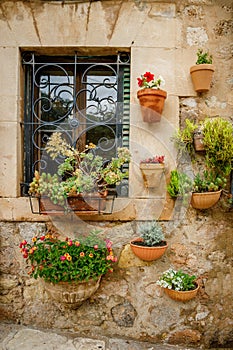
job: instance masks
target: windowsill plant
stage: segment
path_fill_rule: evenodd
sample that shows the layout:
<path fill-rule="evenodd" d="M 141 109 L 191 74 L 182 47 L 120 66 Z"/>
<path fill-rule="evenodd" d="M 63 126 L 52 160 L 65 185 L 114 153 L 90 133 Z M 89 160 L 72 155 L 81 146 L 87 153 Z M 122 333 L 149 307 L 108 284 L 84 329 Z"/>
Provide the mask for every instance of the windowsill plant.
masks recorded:
<path fill-rule="evenodd" d="M 140 236 L 138 238 L 131 240 L 130 245 L 133 252 L 137 256 L 142 260 L 148 261 L 152 261 L 157 259 L 161 257 L 165 252 L 168 246 L 166 241 L 164 235 L 162 227 L 158 221 L 152 220 L 154 221 L 142 223 L 139 227 L 138 232 Z"/>
<path fill-rule="evenodd" d="M 159 75 L 156 80 L 154 76 L 151 72 L 147 72 L 140 76 L 142 77 L 137 78 L 140 90 L 138 90 L 137 94 L 140 104 L 142 108 L 141 109 L 143 120 L 145 122 L 153 123 L 154 122 L 159 122 L 161 118 L 161 115 L 163 111 L 165 99 L 167 98 L 167 92 L 160 88 L 166 84 L 163 77 Z"/>
<path fill-rule="evenodd" d="M 80 152 L 65 141 L 60 133 L 53 133 L 47 144 L 45 149 L 52 162 L 60 161 L 60 165 L 58 165 L 57 170 L 54 174 L 36 171 L 33 180 L 30 185 L 29 194 L 36 196 L 47 196 L 55 205 L 66 206 L 67 201 L 72 197 L 79 197 L 83 195 L 97 195 L 105 197 L 108 186 L 114 186 L 120 184 L 123 179 L 128 177 L 128 172 L 122 170 L 124 165 L 130 161 L 130 153 L 128 149 L 123 147 L 118 149 L 118 156 L 111 159 L 105 166 L 103 157 L 94 154 L 95 145 L 89 144 L 84 151 Z"/>
<path fill-rule="evenodd" d="M 202 49 L 198 49 L 197 54 L 197 60 L 195 65 L 190 68 L 190 72 L 195 91 L 200 92 L 205 92 L 209 91 L 214 71 L 214 67 L 212 63 L 212 55 L 209 54 L 209 52 L 206 52 Z"/>
<path fill-rule="evenodd" d="M 196 276 L 194 275 L 190 275 L 186 273 L 181 270 L 177 271 L 173 269 L 168 269 L 170 270 L 165 271 L 156 282 L 159 286 L 163 288 L 166 294 L 171 298 L 178 301 L 187 301 L 193 299 L 196 295 L 198 291 L 199 287 L 196 281 Z"/>

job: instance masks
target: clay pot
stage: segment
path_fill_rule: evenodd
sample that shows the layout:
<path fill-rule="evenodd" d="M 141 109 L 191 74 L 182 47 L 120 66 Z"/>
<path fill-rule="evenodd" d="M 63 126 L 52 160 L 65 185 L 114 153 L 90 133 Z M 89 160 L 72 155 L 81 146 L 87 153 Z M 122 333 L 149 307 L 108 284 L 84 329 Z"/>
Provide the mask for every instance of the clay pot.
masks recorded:
<path fill-rule="evenodd" d="M 180 301 L 185 302 L 190 300 L 196 297 L 197 293 L 199 289 L 199 285 L 197 283 L 197 288 L 193 290 L 187 291 L 177 291 L 172 289 L 164 288 L 164 292 L 172 299 L 178 301 Z"/>
<path fill-rule="evenodd" d="M 207 209 L 213 206 L 217 203 L 219 199 L 221 194 L 221 190 L 213 192 L 194 193 L 192 193 L 191 202 L 192 207 L 196 209 Z"/>
<path fill-rule="evenodd" d="M 203 140 L 203 138 L 204 138 L 202 133 L 194 133 L 194 147 L 196 152 L 205 151 Z"/>
<path fill-rule="evenodd" d="M 66 282 L 50 283 L 43 280 L 43 284 L 46 291 L 51 298 L 56 301 L 63 304 L 68 307 L 74 309 L 81 305 L 84 301 L 91 297 L 96 291 L 98 288 L 100 283 L 101 277 L 96 280 L 89 280 L 88 282 L 84 281 L 78 282 L 79 281 L 70 282 Z"/>
<path fill-rule="evenodd" d="M 158 188 L 161 184 L 162 180 L 165 179 L 165 175 L 164 177 L 165 171 L 165 167 L 163 163 L 140 163 L 140 168 L 143 176 L 144 184 L 145 182 L 145 187 L 150 188 Z"/>
<path fill-rule="evenodd" d="M 164 106 L 165 100 L 167 96 L 167 92 L 163 90 L 147 88 L 144 89 L 140 90 L 137 92 L 137 96 L 139 100 L 141 107 L 141 111 L 144 123 L 145 122 L 152 123 L 161 121 L 161 116 Z"/>
<path fill-rule="evenodd" d="M 134 242 L 142 242 L 143 240 L 139 237 L 140 238 L 133 239 L 130 243 L 131 248 L 134 254 L 142 260 L 147 261 L 151 261 L 156 260 L 162 256 L 165 252 L 168 246 L 167 244 L 163 246 L 159 246 L 153 247 L 142 246 L 134 244 Z"/>
<path fill-rule="evenodd" d="M 211 64 L 198 64 L 200 65 L 195 65 L 190 68 L 190 72 L 195 91 L 198 92 L 205 92 L 209 91 L 212 78 L 214 71 L 214 66 Z"/>

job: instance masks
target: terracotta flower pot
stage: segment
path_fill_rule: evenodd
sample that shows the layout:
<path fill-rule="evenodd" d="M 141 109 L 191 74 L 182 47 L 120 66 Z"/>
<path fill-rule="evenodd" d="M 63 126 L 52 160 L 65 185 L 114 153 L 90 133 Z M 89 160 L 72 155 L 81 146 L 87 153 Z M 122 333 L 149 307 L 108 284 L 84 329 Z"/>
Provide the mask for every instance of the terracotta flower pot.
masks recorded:
<path fill-rule="evenodd" d="M 203 138 L 203 134 L 197 133 L 195 134 L 194 135 L 194 147 L 196 152 L 205 151 L 203 140 L 204 136 Z"/>
<path fill-rule="evenodd" d="M 213 206 L 217 203 L 219 199 L 221 194 L 221 190 L 213 192 L 194 193 L 192 193 L 191 202 L 192 207 L 196 209 L 207 209 Z"/>
<path fill-rule="evenodd" d="M 161 115 L 164 107 L 164 103 L 167 96 L 167 92 L 163 90 L 149 88 L 145 88 L 145 89 L 140 90 L 137 92 L 137 96 L 139 100 L 140 104 L 142 108 L 141 109 L 143 120 L 145 122 L 151 123 L 158 122 L 161 120 Z"/>
<path fill-rule="evenodd" d="M 131 239 L 130 245 L 132 250 L 134 254 L 142 260 L 147 261 L 151 261 L 156 260 L 162 256 L 165 252 L 168 246 L 166 242 L 165 241 L 166 245 L 162 246 L 150 247 L 142 246 L 134 244 L 133 242 L 141 242 L 143 241 L 140 237 L 132 240 Z"/>
<path fill-rule="evenodd" d="M 88 212 L 93 211 L 100 212 L 105 210 L 106 206 L 106 199 L 108 192 L 106 191 L 103 193 L 97 193 L 99 192 L 87 194 L 86 195 L 78 194 L 70 196 L 68 196 L 67 200 L 69 208 L 73 211 L 76 212 Z"/>
<path fill-rule="evenodd" d="M 162 163 L 140 163 L 140 167 L 143 177 L 144 182 L 146 187 L 149 188 L 157 188 L 161 183 L 164 178 L 165 170 L 165 165 Z"/>
<path fill-rule="evenodd" d="M 39 210 L 40 214 L 47 215 L 61 215 L 64 211 L 64 207 L 60 205 L 56 204 L 55 204 L 51 201 L 49 197 L 38 197 L 39 205 Z"/>
<path fill-rule="evenodd" d="M 89 280 L 88 282 L 84 281 L 78 282 L 79 281 L 69 282 L 65 282 L 51 283 L 43 281 L 44 287 L 49 296 L 54 300 L 65 305 L 66 306 L 74 309 L 81 305 L 82 303 L 95 293 L 98 288 L 100 283 L 101 277 L 95 281 L 96 280 Z"/>
<path fill-rule="evenodd" d="M 190 68 L 190 72 L 195 91 L 200 92 L 204 92 L 209 91 L 212 78 L 214 71 L 214 66 L 211 64 L 198 64 L 200 65 L 195 65 Z"/>
<path fill-rule="evenodd" d="M 172 299 L 178 301 L 180 301 L 185 302 L 190 300 L 196 297 L 197 293 L 199 289 L 199 285 L 197 283 L 197 288 L 193 290 L 187 291 L 177 291 L 172 289 L 164 288 L 164 292 Z"/>

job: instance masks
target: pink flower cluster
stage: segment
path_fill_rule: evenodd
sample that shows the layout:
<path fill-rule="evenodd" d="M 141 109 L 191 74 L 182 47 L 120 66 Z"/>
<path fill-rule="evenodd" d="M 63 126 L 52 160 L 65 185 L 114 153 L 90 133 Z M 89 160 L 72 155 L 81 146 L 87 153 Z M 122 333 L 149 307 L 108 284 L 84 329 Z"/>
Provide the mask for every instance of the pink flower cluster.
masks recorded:
<path fill-rule="evenodd" d="M 151 157 L 141 161 L 141 163 L 158 163 L 163 164 L 164 162 L 165 156 L 163 155 L 159 156 L 157 156 Z"/>

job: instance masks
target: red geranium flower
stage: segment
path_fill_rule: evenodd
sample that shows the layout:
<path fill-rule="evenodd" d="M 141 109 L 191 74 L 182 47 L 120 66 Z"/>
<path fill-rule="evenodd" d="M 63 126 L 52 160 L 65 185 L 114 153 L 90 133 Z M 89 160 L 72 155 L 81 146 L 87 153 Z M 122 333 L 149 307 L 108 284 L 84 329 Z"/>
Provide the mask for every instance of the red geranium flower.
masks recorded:
<path fill-rule="evenodd" d="M 144 75 L 145 79 L 146 77 L 147 82 L 149 82 L 153 80 L 154 78 L 154 74 L 150 73 L 151 72 L 146 72 Z"/>

